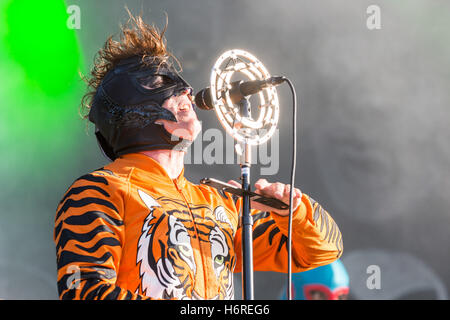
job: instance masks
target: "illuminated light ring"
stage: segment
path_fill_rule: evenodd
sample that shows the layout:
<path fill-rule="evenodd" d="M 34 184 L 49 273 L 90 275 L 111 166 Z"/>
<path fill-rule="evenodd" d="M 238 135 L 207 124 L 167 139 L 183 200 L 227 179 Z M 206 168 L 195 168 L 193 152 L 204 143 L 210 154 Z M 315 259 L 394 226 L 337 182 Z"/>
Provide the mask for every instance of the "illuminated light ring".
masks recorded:
<path fill-rule="evenodd" d="M 255 78 L 264 79 L 261 74 L 255 67 L 256 63 L 248 64 L 246 68 L 241 62 L 233 66 L 233 68 L 227 67 L 221 72 L 227 75 L 217 76 L 217 84 L 216 88 L 225 88 L 225 84 L 230 83 L 230 79 L 232 75 L 233 71 L 240 71 L 246 75 L 250 80 L 254 80 Z M 240 122 L 246 127 L 255 129 L 259 129 L 265 125 L 261 123 L 261 120 L 264 116 L 265 110 L 261 111 L 259 119 L 256 122 L 248 118 L 241 119 L 236 110 L 236 108 L 233 108 L 235 119 Z M 229 125 L 233 122 L 229 113 L 227 114 L 226 106 L 219 102 L 220 112 L 225 113 L 222 117 L 219 113 L 219 119 L 226 121 Z M 259 137 L 254 139 L 250 139 L 250 143 L 254 144 L 258 144 L 266 141 L 265 137 Z M 269 105 L 265 103 L 263 94 L 261 91 L 259 94 L 262 106 L 266 109 Z M 269 108 L 269 111 L 264 119 L 264 123 L 270 122 L 276 125 L 276 121 L 266 121 L 270 118 L 267 115 L 273 114 Z M 245 140 L 237 133 L 234 127 L 231 134 L 237 137 L 238 140 Z M 247 134 L 248 130 L 243 130 L 242 132 L 245 137 L 247 142 L 249 142 L 248 138 L 252 136 Z M 228 106 L 232 105 L 231 101 L 228 96 L 226 98 Z M 256 77 L 245 69 L 251 69 L 256 75 Z M 268 75 L 267 71 L 262 66 L 258 67 L 263 70 L 266 75 Z M 266 137 L 270 137 L 271 132 L 269 131 Z M 232 55 L 231 59 L 235 59 L 236 55 Z M 216 95 L 217 101 L 220 101 L 218 96 Z M 226 129 L 229 126 L 225 125 Z"/>
<path fill-rule="evenodd" d="M 238 141 L 244 143 L 251 145 L 258 145 L 267 142 L 276 130 L 279 118 L 279 103 L 277 93 L 274 87 L 270 86 L 261 90 L 258 94 L 260 108 L 258 117 L 256 120 L 246 117 L 244 118 L 240 117 L 239 108 L 233 105 L 228 90 L 230 87 L 231 79 L 236 73 L 240 73 L 250 80 L 264 80 L 270 78 L 270 74 L 261 62 L 253 55 L 245 51 L 238 49 L 235 49 L 224 52 L 218 59 L 212 69 L 210 80 L 211 96 L 215 111 L 220 122 L 228 134 Z M 242 127 L 236 128 L 235 123 L 239 123 Z M 225 90 L 225 97 L 221 96 Z M 258 130 L 258 134 L 253 133 Z"/>

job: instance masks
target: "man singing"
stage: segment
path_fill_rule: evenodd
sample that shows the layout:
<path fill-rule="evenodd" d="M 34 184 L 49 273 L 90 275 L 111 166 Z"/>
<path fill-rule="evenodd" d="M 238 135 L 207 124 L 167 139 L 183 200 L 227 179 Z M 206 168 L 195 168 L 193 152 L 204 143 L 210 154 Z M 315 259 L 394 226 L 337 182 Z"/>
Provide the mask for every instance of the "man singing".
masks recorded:
<path fill-rule="evenodd" d="M 129 23 L 123 27 L 118 40 L 108 39 L 98 55 L 88 83 L 92 89 L 83 99 L 88 111 L 88 119 L 95 124 L 95 133 L 101 149 L 112 162 L 101 168 L 78 178 L 65 193 L 58 206 L 55 219 L 54 240 L 56 245 L 59 295 L 61 299 L 234 299 L 233 273 L 242 271 L 241 236 L 239 217 L 242 201 L 208 186 L 192 184 L 184 176 L 184 157 L 186 150 L 200 132 L 200 124 L 192 104 L 192 89 L 175 68 L 176 60 L 166 49 L 164 32 L 143 22 L 142 17 L 131 17 Z M 294 189 L 292 246 L 293 254 L 292 272 L 300 272 L 333 262 L 342 255 L 342 236 L 336 223 L 321 206 L 298 189 Z M 255 271 L 287 272 L 288 210 L 278 210 L 252 202 L 254 266 Z M 261 179 L 255 183 L 255 192 L 289 203 L 290 186 Z"/>

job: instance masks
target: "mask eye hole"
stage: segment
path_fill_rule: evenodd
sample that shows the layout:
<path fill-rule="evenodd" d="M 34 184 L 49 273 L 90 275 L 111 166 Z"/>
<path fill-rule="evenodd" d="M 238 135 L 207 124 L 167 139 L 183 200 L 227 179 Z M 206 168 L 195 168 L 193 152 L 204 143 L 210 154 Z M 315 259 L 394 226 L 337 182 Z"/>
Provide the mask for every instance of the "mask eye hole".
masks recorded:
<path fill-rule="evenodd" d="M 169 86 L 175 84 L 175 82 L 170 78 L 166 76 L 162 75 L 158 75 L 156 76 L 151 76 L 143 78 L 139 78 L 138 81 L 145 89 L 156 89 L 160 88 L 164 86 Z"/>

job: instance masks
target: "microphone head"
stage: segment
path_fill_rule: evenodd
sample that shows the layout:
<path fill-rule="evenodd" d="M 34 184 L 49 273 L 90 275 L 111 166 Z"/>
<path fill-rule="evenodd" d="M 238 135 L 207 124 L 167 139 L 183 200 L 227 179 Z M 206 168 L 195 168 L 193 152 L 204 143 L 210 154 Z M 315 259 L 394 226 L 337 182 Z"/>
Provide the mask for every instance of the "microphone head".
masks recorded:
<path fill-rule="evenodd" d="M 206 88 L 198 92 L 195 96 L 194 101 L 197 107 L 204 110 L 210 110 L 214 109 L 214 106 L 211 97 L 211 92 L 209 87 Z"/>

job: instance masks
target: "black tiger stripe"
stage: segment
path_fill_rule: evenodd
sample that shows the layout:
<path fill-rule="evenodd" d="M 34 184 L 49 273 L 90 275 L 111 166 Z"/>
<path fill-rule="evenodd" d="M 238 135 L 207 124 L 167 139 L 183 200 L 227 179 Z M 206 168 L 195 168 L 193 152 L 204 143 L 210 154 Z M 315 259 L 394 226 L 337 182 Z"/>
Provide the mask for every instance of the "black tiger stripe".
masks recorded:
<path fill-rule="evenodd" d="M 206 236 L 208 236 L 211 231 L 215 228 L 215 226 L 211 226 L 206 224 L 201 223 L 203 224 L 196 224 L 196 228 L 198 232 L 198 233 L 202 234 Z M 206 231 L 202 231 L 201 229 L 203 228 L 207 230 Z"/>
<path fill-rule="evenodd" d="M 336 234 L 334 238 L 333 237 L 332 242 L 336 244 L 338 239 L 339 239 L 339 237 L 341 233 L 339 228 L 337 224 L 336 225 Z"/>
<path fill-rule="evenodd" d="M 112 269 L 105 267 L 90 267 L 86 269 L 94 271 L 84 271 L 80 272 L 78 276 L 80 281 L 91 279 L 95 279 L 99 280 L 106 279 L 112 279 L 116 277 L 116 272 Z M 72 289 L 69 289 L 67 285 L 70 278 L 75 278 L 75 273 L 68 273 L 61 277 L 61 279 L 57 282 L 57 286 L 59 294 L 67 290 L 70 290 L 65 293 L 66 299 L 73 299 L 71 292 L 73 292 L 77 285 L 79 285 L 79 282 L 72 283 Z"/>
<path fill-rule="evenodd" d="M 324 211 L 320 206 L 320 232 L 322 233 L 324 225 Z"/>
<path fill-rule="evenodd" d="M 100 183 L 107 185 L 109 184 L 109 183 L 106 178 L 93 175 L 94 174 L 87 174 L 85 175 L 84 175 L 75 180 L 75 182 L 74 183 L 81 180 L 86 180 L 91 182 Z"/>
<path fill-rule="evenodd" d="M 318 207 L 320 207 L 319 203 L 314 200 L 315 199 L 310 198 L 309 199 L 313 213 L 313 218 L 314 222 L 316 222 L 318 218 L 318 212 L 317 214 Z"/>
<path fill-rule="evenodd" d="M 121 246 L 121 243 L 115 238 L 111 237 L 108 237 L 100 239 L 94 246 L 93 246 L 89 248 L 84 247 L 78 244 L 75 246 L 82 250 L 87 252 L 92 253 L 96 252 L 100 247 L 105 246 L 111 246 L 109 247 L 117 246 Z"/>
<path fill-rule="evenodd" d="M 112 279 L 116 277 L 116 271 L 113 269 L 109 267 L 101 266 L 89 266 L 91 267 L 86 267 L 87 270 L 93 270 L 99 274 L 99 276 L 100 274 L 102 279 Z"/>
<path fill-rule="evenodd" d="M 152 231 L 153 230 L 157 230 L 159 226 L 159 225 L 165 218 L 165 216 L 163 215 L 159 217 L 155 224 L 151 226 Z M 154 266 L 156 265 L 156 261 L 154 255 L 152 254 L 148 256 L 148 261 L 150 266 Z M 156 238 L 155 240 L 155 232 L 151 232 L 150 243 L 153 244 L 153 242 L 157 240 Z M 142 231 L 144 231 L 143 229 Z"/>
<path fill-rule="evenodd" d="M 335 243 L 335 239 L 337 238 L 339 231 L 337 224 L 333 221 L 333 232 L 334 232 L 332 236 L 330 237 L 329 242 L 331 243 Z"/>
<path fill-rule="evenodd" d="M 329 239 L 331 235 L 331 233 L 333 230 L 333 221 L 331 220 L 327 226 L 327 232 L 325 236 L 324 237 L 324 241 L 328 242 L 329 244 L 330 242 L 330 240 Z M 329 218 L 331 218 L 330 216 Z"/>
<path fill-rule="evenodd" d="M 334 241 L 337 236 L 338 232 L 336 223 L 333 222 L 332 225 L 332 232 L 329 238 L 328 242 L 331 243 L 335 243 Z"/>
<path fill-rule="evenodd" d="M 236 206 L 239 199 L 239 196 L 233 194 L 232 197 L 233 202 L 235 206 Z"/>
<path fill-rule="evenodd" d="M 183 200 L 181 200 L 170 198 L 165 197 L 167 196 L 162 196 L 158 198 L 155 200 L 159 203 L 172 203 L 184 208 L 185 209 L 190 209 L 190 205 L 192 205 L 193 207 L 196 206 L 190 203 L 186 204 L 187 203 Z M 198 206 L 194 209 L 200 209 L 205 208 L 211 210 L 210 207 L 202 205 L 203 206 L 200 206 L 196 205 Z"/>
<path fill-rule="evenodd" d="M 338 251 L 339 252 L 338 255 L 340 255 L 341 250 L 342 252 L 341 243 L 342 236 L 340 233 L 336 240 L 335 244 Z"/>
<path fill-rule="evenodd" d="M 208 205 L 201 205 L 195 204 L 191 202 L 186 202 L 185 200 L 181 200 L 170 198 L 165 197 L 167 196 L 162 196 L 156 199 L 157 203 L 161 202 L 168 203 L 173 203 L 186 209 L 190 211 L 203 210 L 203 209 L 207 210 L 212 213 L 212 208 Z"/>
<path fill-rule="evenodd" d="M 213 226 L 212 227 L 213 229 L 216 224 L 217 226 L 217 220 L 215 220 L 207 216 L 200 215 L 193 212 L 192 215 L 195 221 L 196 220 L 203 220 L 211 222 Z M 189 212 L 185 212 L 185 213 L 190 214 Z M 193 220 L 189 220 L 187 221 L 191 221 Z"/>
<path fill-rule="evenodd" d="M 313 206 L 314 210 L 314 216 L 313 218 L 315 223 L 317 223 L 318 218 L 319 219 L 321 207 L 319 204 L 315 203 L 315 209 Z"/>
<path fill-rule="evenodd" d="M 54 239 L 58 239 L 57 238 L 60 233 L 62 226 L 63 223 L 61 222 L 55 227 L 54 234 Z"/>
<path fill-rule="evenodd" d="M 114 235 L 114 233 L 108 226 L 104 225 L 99 225 L 94 229 L 86 233 L 77 233 L 71 230 L 67 229 L 63 229 L 61 232 L 61 236 L 58 242 L 56 247 L 58 252 L 60 248 L 64 248 L 68 241 L 73 240 L 84 243 L 90 241 L 101 232 L 106 232 Z"/>
<path fill-rule="evenodd" d="M 109 201 L 100 198 L 92 197 L 88 197 L 78 200 L 74 200 L 70 198 L 65 201 L 63 205 L 57 213 L 55 220 L 58 220 L 59 217 L 70 208 L 78 208 L 86 206 L 92 204 L 96 204 L 105 206 L 113 210 L 118 213 L 119 213 L 117 208 L 116 207 L 116 206 Z"/>
<path fill-rule="evenodd" d="M 337 250 L 339 250 L 339 239 L 341 238 L 341 234 L 339 231 L 338 233 L 334 242 L 334 243 L 336 246 Z"/>
<path fill-rule="evenodd" d="M 206 242 L 204 243 L 209 243 L 210 241 L 209 237 L 210 233 L 201 231 L 198 227 L 197 229 L 197 233 L 200 237 L 199 236 L 199 241 Z M 226 238 L 229 239 L 233 239 L 233 238 L 226 230 L 222 229 L 220 231 L 224 233 Z"/>
<path fill-rule="evenodd" d="M 97 279 L 91 279 L 93 280 L 86 281 L 80 293 L 80 297 L 85 299 L 87 300 L 92 299 L 95 297 L 96 291 L 95 289 L 88 293 L 90 294 L 86 295 L 88 291 L 97 285 L 97 286 L 101 286 L 101 280 Z"/>
<path fill-rule="evenodd" d="M 188 224 L 192 226 L 192 227 L 187 228 L 189 230 L 193 230 L 194 226 L 194 223 L 192 219 L 188 218 L 185 219 L 178 217 L 175 218 L 180 222 L 182 222 L 185 226 L 185 228 L 187 223 Z"/>
<path fill-rule="evenodd" d="M 222 252 L 225 252 L 226 249 L 228 249 L 228 247 L 225 248 L 225 247 L 221 240 L 222 240 L 221 236 L 217 234 L 216 234 L 212 236 L 210 234 L 210 238 L 211 244 L 214 239 L 216 241 L 219 246 L 220 244 L 220 246 L 222 250 Z"/>
<path fill-rule="evenodd" d="M 331 221 L 331 226 L 329 235 L 327 240 L 330 244 L 331 241 L 334 236 L 335 229 L 336 225 L 334 222 L 335 221 Z M 331 217 L 330 219 L 332 220 Z"/>
<path fill-rule="evenodd" d="M 114 271 L 114 277 L 112 273 L 103 274 L 95 271 L 90 271 L 88 272 L 82 271 L 80 277 L 82 280 L 91 279 L 112 279 L 116 276 Z"/>
<path fill-rule="evenodd" d="M 176 215 L 174 214 L 178 213 L 186 215 L 186 219 L 183 219 L 179 217 L 177 217 L 177 219 L 184 222 L 188 222 L 191 221 L 190 216 L 190 212 L 188 211 L 181 211 L 177 209 L 172 209 L 174 210 L 168 210 L 165 212 L 169 215 Z"/>
<path fill-rule="evenodd" d="M 185 207 L 188 209 L 192 212 L 194 212 L 200 210 L 206 210 L 210 212 L 212 215 L 213 210 L 212 209 L 209 205 L 197 205 L 189 202 L 187 206 Z"/>
<path fill-rule="evenodd" d="M 74 274 L 65 274 L 57 283 L 57 287 L 59 295 L 61 295 L 64 291 L 68 290 L 62 298 L 63 300 L 66 299 L 73 299 L 74 297 L 75 290 L 80 283 L 81 277 L 78 281 L 70 283 L 69 284 L 73 286 L 69 290 L 68 284 L 68 283 L 71 278 L 74 278 Z"/>
<path fill-rule="evenodd" d="M 202 225 L 197 225 L 195 229 L 194 229 L 196 232 L 200 237 L 199 239 L 200 241 L 209 242 L 209 237 L 208 239 L 210 232 L 208 232 L 214 228 L 209 228 L 208 226 Z M 206 232 L 201 230 L 200 227 L 204 227 L 208 229 Z M 201 237 L 202 235 L 203 237 L 203 238 Z"/>
<path fill-rule="evenodd" d="M 133 295 L 132 295 L 131 291 L 127 290 L 126 296 L 125 296 L 124 300 L 131 300 Z"/>
<path fill-rule="evenodd" d="M 188 207 L 184 201 L 182 200 L 178 200 L 170 198 L 168 198 L 164 196 L 158 198 L 155 200 L 159 203 L 173 203 L 186 209 L 188 209 Z"/>
<path fill-rule="evenodd" d="M 106 213 L 105 212 L 97 211 L 87 211 L 81 215 L 73 216 L 71 216 L 65 219 L 64 222 L 69 225 L 88 225 L 90 224 L 97 219 L 101 218 L 103 220 L 114 226 L 119 227 L 123 225 L 123 221 L 118 219 L 113 218 Z"/>
<path fill-rule="evenodd" d="M 95 170 L 94 171 L 94 172 L 98 172 L 98 174 L 104 175 L 103 171 L 104 172 L 110 175 L 115 176 L 116 176 L 111 170 L 107 169 L 106 169 L 103 167 Z"/>
<path fill-rule="evenodd" d="M 272 245 L 273 240 L 274 236 L 280 232 L 280 229 L 277 227 L 276 227 L 272 229 L 269 234 L 269 244 Z"/>
<path fill-rule="evenodd" d="M 107 185 L 109 184 L 107 180 L 105 178 L 96 176 L 90 173 L 91 174 L 86 174 L 76 179 L 72 184 L 66 191 L 65 193 L 67 193 L 77 181 L 84 180 L 85 180 L 97 183 L 101 183 Z"/>
<path fill-rule="evenodd" d="M 60 296 L 64 291 L 68 291 L 66 293 L 67 297 L 64 299 L 73 299 L 74 297 L 71 293 L 72 291 L 73 295 L 75 291 L 81 284 L 81 277 L 78 277 L 72 273 L 64 275 L 57 283 L 58 294 L 59 292 Z"/>
<path fill-rule="evenodd" d="M 182 269 L 183 269 L 182 265 L 177 263 L 177 259 L 175 252 L 171 251 L 169 253 L 168 251 L 168 256 L 170 259 L 170 260 L 174 267 L 175 267 L 181 270 Z M 179 277 L 180 276 L 183 274 L 181 273 L 174 272 L 175 275 Z M 184 260 L 182 259 L 178 260 L 181 262 Z M 179 256 L 179 252 L 175 250 L 177 253 Z M 192 259 L 188 259 L 191 261 L 192 261 Z"/>
<path fill-rule="evenodd" d="M 343 236 L 341 234 L 341 232 L 338 226 L 337 227 L 337 233 L 336 237 L 333 242 L 336 244 L 339 238 L 339 237 Z"/>
<path fill-rule="evenodd" d="M 339 251 L 339 255 L 340 255 L 343 249 L 343 242 L 342 235 L 340 232 L 339 237 L 339 242 L 338 240 L 336 244 Z"/>
<path fill-rule="evenodd" d="M 254 240 L 264 234 L 269 227 L 274 224 L 275 224 L 275 222 L 274 220 L 270 220 L 258 225 L 253 231 L 253 240 Z"/>
<path fill-rule="evenodd" d="M 261 219 L 266 218 L 270 215 L 270 213 L 266 211 L 261 211 L 253 215 L 252 216 L 254 220 L 254 222 L 256 222 Z"/>
<path fill-rule="evenodd" d="M 162 240 L 158 240 L 161 250 L 161 256 L 162 258 L 166 258 L 165 252 L 166 254 L 165 245 Z M 158 274 L 161 281 L 165 282 L 165 286 L 167 286 L 171 283 L 169 279 L 168 279 L 160 273 L 160 269 L 158 267 Z M 163 268 L 165 272 L 165 274 L 171 276 L 171 274 L 167 267 L 167 266 L 164 262 L 163 264 Z M 173 278 L 172 276 L 171 278 Z"/>
<path fill-rule="evenodd" d="M 57 263 L 58 270 L 59 269 L 69 264 L 74 263 L 85 263 L 102 264 L 106 263 L 112 256 L 111 252 L 107 252 L 100 257 L 96 257 L 92 256 L 84 255 L 77 254 L 73 252 L 65 250 L 63 250 L 60 254 Z"/>
<path fill-rule="evenodd" d="M 284 244 L 285 246 L 286 244 L 286 250 L 287 248 L 287 244 L 288 238 L 284 235 L 282 235 L 280 240 L 279 245 L 277 249 L 278 252 L 280 252 Z"/>
<path fill-rule="evenodd" d="M 110 197 L 110 194 L 103 189 L 97 186 L 89 185 L 86 186 L 74 187 L 69 190 L 61 200 L 59 203 L 61 204 L 63 202 L 72 195 L 76 195 L 81 193 L 84 191 L 89 190 L 93 190 L 97 191 L 103 195 L 107 197 Z"/>
<path fill-rule="evenodd" d="M 217 189 L 217 192 L 223 199 L 228 200 L 229 198 L 226 192 L 222 189 Z"/>
<path fill-rule="evenodd" d="M 184 295 L 188 289 L 189 290 L 191 286 L 188 282 L 189 278 L 189 276 L 186 276 L 185 278 L 179 285 L 175 286 L 178 289 L 184 289 L 183 291 Z M 179 277 L 183 274 L 177 274 L 178 278 Z"/>
<path fill-rule="evenodd" d="M 232 269 L 230 270 L 234 270 L 236 262 L 236 260 L 235 256 L 232 256 L 232 259 L 230 261 L 230 266 L 232 266 Z"/>
<path fill-rule="evenodd" d="M 123 225 L 123 221 L 121 220 L 110 217 L 109 215 L 103 212 L 99 211 L 89 211 L 83 214 L 75 216 L 71 216 L 59 222 L 59 223 L 55 228 L 54 236 L 55 240 L 59 235 L 63 224 L 78 226 L 83 225 L 88 225 L 97 219 L 101 219 L 110 224 L 114 226 L 119 227 Z"/>
<path fill-rule="evenodd" d="M 102 298 L 105 300 L 116 300 L 118 299 L 120 294 L 122 290 L 118 287 L 115 287 L 113 290 L 104 297 Z"/>
<path fill-rule="evenodd" d="M 75 289 L 71 289 L 66 292 L 67 293 L 62 294 L 62 292 L 59 292 L 60 297 L 61 295 L 61 300 L 74 300 L 75 298 L 75 294 L 76 290 Z"/>
<path fill-rule="evenodd" d="M 100 300 L 101 300 L 105 299 L 104 294 L 113 286 L 110 284 L 103 284 L 99 286 L 96 291 L 97 291 L 96 297 Z"/>
<path fill-rule="evenodd" d="M 322 210 L 322 223 L 324 223 L 326 227 L 326 233 L 325 231 L 324 241 L 327 238 L 329 230 L 329 226 L 328 213 L 324 210 Z"/>
<path fill-rule="evenodd" d="M 213 226 L 212 224 L 211 226 L 204 223 L 200 224 L 196 222 L 197 228 L 200 232 L 201 234 L 205 235 L 209 235 L 209 233 L 206 233 L 199 230 L 200 226 L 201 227 L 204 227 L 210 231 L 207 232 L 209 232 L 217 226 L 217 221 L 209 217 L 205 217 L 195 214 L 193 214 L 195 220 L 196 218 L 211 222 L 212 222 Z M 233 238 L 232 234 L 226 229 L 221 228 L 221 231 L 227 235 L 229 237 Z M 190 222 L 193 220 L 181 220 Z"/>

